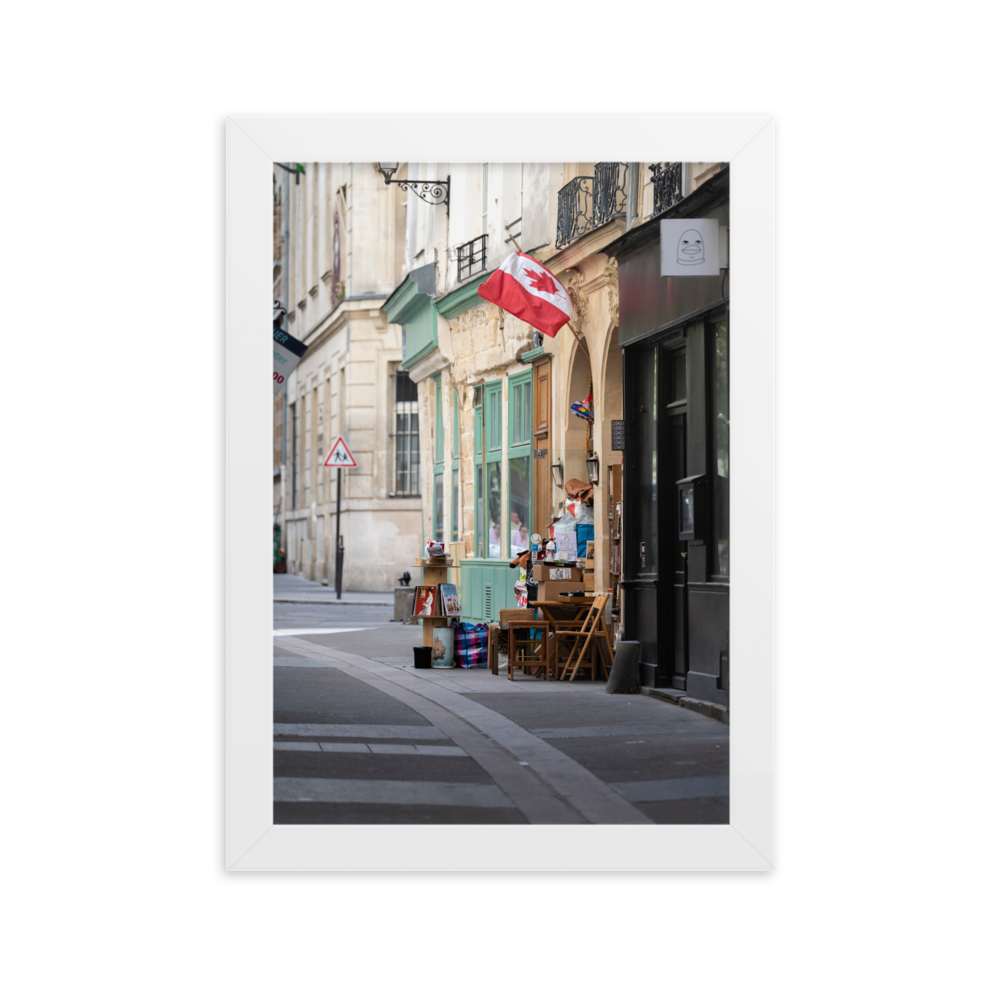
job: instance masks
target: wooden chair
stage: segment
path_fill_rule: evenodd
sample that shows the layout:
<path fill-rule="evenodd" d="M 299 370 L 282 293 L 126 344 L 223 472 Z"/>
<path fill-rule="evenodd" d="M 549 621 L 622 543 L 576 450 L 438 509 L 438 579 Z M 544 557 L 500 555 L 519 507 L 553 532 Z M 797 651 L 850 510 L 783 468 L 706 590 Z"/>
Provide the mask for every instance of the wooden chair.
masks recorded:
<path fill-rule="evenodd" d="M 565 679 L 568 672 L 570 682 L 574 679 L 589 651 L 591 655 L 591 680 L 596 680 L 597 659 L 601 660 L 602 672 L 606 675 L 605 663 L 610 666 L 612 657 L 607 634 L 604 628 L 603 614 L 609 595 L 605 593 L 595 599 L 585 618 L 579 623 L 567 623 L 567 627 L 559 629 L 555 632 L 555 643 L 557 647 L 562 643 L 571 644 L 569 653 L 558 679 Z"/>
<path fill-rule="evenodd" d="M 524 673 L 531 673 L 534 677 L 543 676 L 547 681 L 554 672 L 553 655 L 555 646 L 550 641 L 550 637 L 546 622 L 536 621 L 534 609 L 501 609 L 500 614 L 500 628 L 506 626 L 508 631 L 508 679 L 513 681 L 514 667 L 520 667 Z"/>
<path fill-rule="evenodd" d="M 502 630 L 500 625 L 496 623 L 490 623 L 488 627 L 488 653 L 487 657 L 489 670 L 494 675 L 498 675 L 499 640 Z"/>

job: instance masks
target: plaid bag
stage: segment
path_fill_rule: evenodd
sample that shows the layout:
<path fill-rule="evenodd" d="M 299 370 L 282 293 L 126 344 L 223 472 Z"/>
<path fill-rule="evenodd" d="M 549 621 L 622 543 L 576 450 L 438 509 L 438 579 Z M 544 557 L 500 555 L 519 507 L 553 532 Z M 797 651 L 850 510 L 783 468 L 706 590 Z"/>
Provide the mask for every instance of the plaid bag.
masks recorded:
<path fill-rule="evenodd" d="M 466 622 L 460 622 L 453 627 L 454 635 L 454 653 L 456 666 L 467 669 L 472 668 L 484 668 L 488 666 L 487 660 L 488 644 L 488 625 L 477 625 Z"/>

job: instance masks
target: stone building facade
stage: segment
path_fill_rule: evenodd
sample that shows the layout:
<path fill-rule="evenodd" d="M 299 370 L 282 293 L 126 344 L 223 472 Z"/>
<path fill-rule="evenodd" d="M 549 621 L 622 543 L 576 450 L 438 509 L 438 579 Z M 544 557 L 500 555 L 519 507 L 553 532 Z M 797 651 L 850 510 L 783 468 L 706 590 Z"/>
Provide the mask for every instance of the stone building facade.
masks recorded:
<path fill-rule="evenodd" d="M 447 545 L 455 565 L 452 578 L 462 589 L 463 618 L 474 621 L 495 620 L 498 609 L 513 606 L 514 572 L 507 563 L 536 531 L 544 537 L 567 497 L 559 483 L 589 479 L 588 458 L 598 467 L 595 494 L 595 588 L 601 592 L 613 585 L 611 513 L 622 494 L 622 452 L 612 451 L 611 422 L 623 418 L 622 352 L 618 342 L 618 267 L 603 249 L 717 172 L 718 164 L 583 163 L 505 164 L 406 164 L 398 176 L 419 180 L 450 178 L 449 205 L 427 205 L 411 190 L 406 201 L 405 275 L 385 304 L 387 319 L 403 331 L 403 364 L 417 384 L 421 427 L 422 529 L 425 538 L 437 537 Z M 546 265 L 569 291 L 574 316 L 555 338 L 545 337 L 478 296 L 479 286 L 516 245 Z M 593 427 L 572 412 L 571 403 L 593 396 Z"/>
<path fill-rule="evenodd" d="M 612 450 L 612 421 L 623 419 L 622 347 L 619 343 L 619 262 L 604 249 L 652 220 L 717 174 L 720 164 L 574 163 L 434 163 L 277 165 L 275 295 L 287 307 L 286 329 L 310 350 L 289 379 L 283 411 L 282 516 L 289 572 L 332 583 L 336 546 L 333 518 L 336 476 L 321 465 L 337 435 L 343 433 L 360 466 L 342 478 L 342 536 L 346 538 L 344 589 L 385 591 L 418 558 L 427 539 L 440 538 L 452 555 L 467 621 L 495 620 L 498 609 L 512 606 L 515 573 L 507 564 L 536 531 L 544 538 L 566 499 L 563 483 L 595 479 L 595 590 L 614 587 L 612 515 L 624 492 L 622 452 Z M 545 264 L 569 291 L 574 315 L 553 339 L 479 298 L 478 287 L 516 246 Z M 592 396 L 593 426 L 575 415 L 570 405 Z M 433 198 L 424 182 L 444 182 Z"/>
<path fill-rule="evenodd" d="M 417 481 L 404 475 L 404 489 L 397 489 L 397 370 L 402 359 L 401 332 L 387 323 L 382 307 L 399 278 L 404 262 L 406 213 L 404 196 L 397 189 L 387 190 L 373 164 L 276 164 L 276 237 L 281 252 L 275 254 L 275 297 L 287 310 L 283 327 L 309 349 L 288 379 L 283 406 L 283 539 L 289 572 L 333 585 L 337 543 L 335 527 L 337 472 L 322 465 L 338 435 L 344 436 L 358 466 L 343 472 L 341 483 L 341 536 L 344 540 L 343 589 L 357 591 L 388 591 L 403 572 L 412 567 L 421 543 L 420 499 Z"/>

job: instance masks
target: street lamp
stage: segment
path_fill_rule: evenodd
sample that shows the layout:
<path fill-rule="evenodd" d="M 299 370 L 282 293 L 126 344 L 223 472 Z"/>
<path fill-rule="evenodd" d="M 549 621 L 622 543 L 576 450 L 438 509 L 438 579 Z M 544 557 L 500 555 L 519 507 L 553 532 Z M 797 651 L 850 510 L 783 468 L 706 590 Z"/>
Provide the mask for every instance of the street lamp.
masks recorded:
<path fill-rule="evenodd" d="M 554 484 L 557 489 L 562 489 L 564 484 L 563 477 L 564 476 L 562 463 L 561 462 L 551 465 L 551 472 Z"/>
<path fill-rule="evenodd" d="M 428 204 L 435 205 L 444 204 L 449 215 L 450 213 L 450 174 L 445 181 L 420 181 L 405 179 L 393 179 L 392 175 L 399 169 L 399 163 L 390 163 L 376 162 L 375 166 L 382 175 L 387 185 L 396 184 L 407 188 Z"/>
<path fill-rule="evenodd" d="M 593 455 L 586 460 L 590 483 L 597 485 L 599 481 L 599 458 L 595 455 Z"/>

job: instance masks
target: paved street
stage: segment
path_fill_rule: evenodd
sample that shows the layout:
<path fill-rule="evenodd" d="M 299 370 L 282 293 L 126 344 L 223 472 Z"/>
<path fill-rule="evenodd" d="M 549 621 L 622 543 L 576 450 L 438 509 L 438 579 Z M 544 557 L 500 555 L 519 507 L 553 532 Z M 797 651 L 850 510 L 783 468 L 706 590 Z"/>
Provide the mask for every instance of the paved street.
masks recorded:
<path fill-rule="evenodd" d="M 292 576 L 274 576 L 274 818 L 276 823 L 728 823 L 728 726 L 678 706 L 643 695 L 606 695 L 603 681 L 547 682 L 517 673 L 513 682 L 484 670 L 413 670 L 412 647 L 420 643 L 420 627 L 392 623 L 392 594 L 345 594 L 338 604 L 332 589 Z"/>

